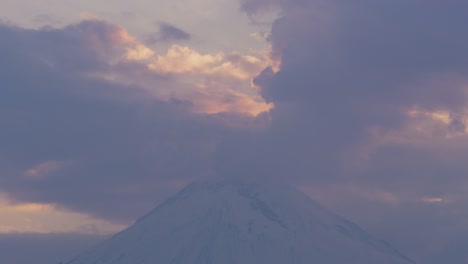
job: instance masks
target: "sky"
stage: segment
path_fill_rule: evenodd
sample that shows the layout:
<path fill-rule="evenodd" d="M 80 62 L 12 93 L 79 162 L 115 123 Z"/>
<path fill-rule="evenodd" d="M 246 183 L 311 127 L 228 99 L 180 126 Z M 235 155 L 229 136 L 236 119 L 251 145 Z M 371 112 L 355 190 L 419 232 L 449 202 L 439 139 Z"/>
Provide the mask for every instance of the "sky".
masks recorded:
<path fill-rule="evenodd" d="M 419 263 L 466 263 L 468 242 L 468 114 L 468 2 L 455 0 L 354 0 L 163 0 L 109 1 L 0 0 L 0 262 L 21 258 L 21 263 L 63 261 L 104 237 L 120 230 L 188 183 L 199 179 L 240 177 L 280 181 L 294 185 L 322 204 L 358 223 L 371 233 L 388 241 Z M 58 243 L 64 248 L 60 257 L 53 249 Z M 38 243 L 44 247 L 40 254 L 34 249 Z"/>

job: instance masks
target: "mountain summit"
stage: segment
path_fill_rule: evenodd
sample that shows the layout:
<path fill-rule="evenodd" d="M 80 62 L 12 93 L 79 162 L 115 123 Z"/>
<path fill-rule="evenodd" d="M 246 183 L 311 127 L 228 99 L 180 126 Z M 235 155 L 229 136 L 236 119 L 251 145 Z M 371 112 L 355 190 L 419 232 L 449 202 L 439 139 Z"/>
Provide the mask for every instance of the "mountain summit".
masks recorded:
<path fill-rule="evenodd" d="M 192 183 L 122 232 L 70 261 L 69 264 L 248 264 L 386 264 L 408 264 L 413 262 L 386 243 L 369 235 L 355 224 L 327 210 L 299 191 L 291 187 L 273 184 L 264 185 L 234 181 L 206 182 Z"/>

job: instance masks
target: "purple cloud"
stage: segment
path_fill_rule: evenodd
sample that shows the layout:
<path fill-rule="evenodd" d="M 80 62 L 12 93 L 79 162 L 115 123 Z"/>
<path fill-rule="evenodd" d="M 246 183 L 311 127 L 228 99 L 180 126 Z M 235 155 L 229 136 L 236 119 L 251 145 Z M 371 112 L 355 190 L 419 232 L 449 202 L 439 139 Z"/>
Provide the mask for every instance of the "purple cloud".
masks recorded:
<path fill-rule="evenodd" d="M 155 44 L 159 42 L 163 42 L 168 41 L 172 42 L 183 41 L 187 41 L 191 39 L 192 35 L 189 33 L 175 26 L 165 22 L 160 22 L 159 24 L 158 22 L 159 30 L 159 31 L 148 38 L 147 41 L 148 43 Z"/>
<path fill-rule="evenodd" d="M 386 217 L 378 224 L 381 231 L 399 221 L 373 206 L 369 199 L 381 199 L 376 191 L 395 196 L 399 203 L 391 205 L 383 199 L 375 202 L 385 208 L 396 206 L 395 212 L 410 223 L 410 217 L 424 222 L 429 217 L 435 219 L 431 226 L 435 234 L 439 223 L 468 218 L 466 212 L 454 217 L 448 213 L 468 199 L 463 190 L 467 183 L 468 167 L 463 159 L 468 153 L 466 141 L 468 59 L 464 55 L 468 40 L 466 3 L 458 1 L 439 2 L 435 1 L 317 1 L 307 0 L 287 1 L 249 0 L 241 1 L 243 9 L 251 15 L 273 6 L 282 7 L 282 16 L 273 24 L 270 39 L 273 48 L 272 56 L 282 62 L 278 72 L 266 68 L 255 80 L 265 99 L 275 104 L 275 109 L 271 111 L 272 126 L 265 133 L 250 140 L 250 145 L 240 152 L 242 158 L 235 167 L 228 162 L 220 171 L 233 173 L 233 168 L 249 168 L 246 172 L 295 180 L 305 185 L 319 185 L 334 193 L 335 199 L 329 195 L 323 201 L 360 218 L 360 222 L 372 223 L 371 217 L 358 217 L 363 214 L 381 213 Z M 436 242 L 423 232 L 405 236 L 409 229 L 422 230 L 415 224 L 406 228 L 403 220 L 391 236 L 400 244 L 410 240 L 429 246 L 422 241 Z M 424 214 L 412 205 L 424 197 L 445 197 L 452 202 L 437 205 L 448 215 L 431 215 L 430 211 Z M 235 140 L 217 155 L 223 160 L 231 160 L 230 151 L 240 143 Z M 353 186 L 358 192 L 337 193 L 337 186 Z M 370 206 L 358 209 L 356 203 L 364 203 Z M 444 234 L 464 231 L 454 229 Z M 363 198 L 371 189 L 373 194 Z"/>
<path fill-rule="evenodd" d="M 123 84 L 101 77 L 119 68 L 105 55 L 125 48 L 126 43 L 118 27 L 100 21 L 87 21 L 60 29 L 28 30 L 4 25 L 0 26 L 0 34 L 5 40 L 0 45 L 0 53 L 3 59 L 0 63 L 0 118 L 3 128 L 0 133 L 0 163 L 1 170 L 0 189 L 18 200 L 58 204 L 75 210 L 87 212 L 118 221 L 132 220 L 153 207 L 156 202 L 178 188 L 188 180 L 213 174 L 212 162 L 214 151 L 212 147 L 226 128 L 219 116 L 192 113 L 190 102 L 173 100 L 165 101 L 156 99 L 139 86 Z M 45 168 L 45 164 L 57 164 L 44 171 L 48 174 L 31 177 L 30 171 Z M 128 64 L 127 67 L 140 67 L 135 64 Z M 152 78 L 160 78 L 155 73 Z"/>

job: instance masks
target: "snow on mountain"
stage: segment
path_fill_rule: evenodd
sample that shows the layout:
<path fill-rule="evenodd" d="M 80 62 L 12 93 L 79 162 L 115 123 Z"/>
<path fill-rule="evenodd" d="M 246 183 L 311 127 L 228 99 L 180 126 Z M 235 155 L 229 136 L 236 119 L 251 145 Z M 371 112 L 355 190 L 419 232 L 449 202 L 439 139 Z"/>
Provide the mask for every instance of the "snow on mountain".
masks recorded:
<path fill-rule="evenodd" d="M 327 210 L 313 201 L 307 196 L 291 187 L 274 184 L 264 185 L 234 181 L 193 183 L 149 213 L 127 229 L 70 261 L 69 264 L 228 264 L 312 264 L 403 264 L 414 263 L 388 244 L 369 235 L 355 224 Z"/>

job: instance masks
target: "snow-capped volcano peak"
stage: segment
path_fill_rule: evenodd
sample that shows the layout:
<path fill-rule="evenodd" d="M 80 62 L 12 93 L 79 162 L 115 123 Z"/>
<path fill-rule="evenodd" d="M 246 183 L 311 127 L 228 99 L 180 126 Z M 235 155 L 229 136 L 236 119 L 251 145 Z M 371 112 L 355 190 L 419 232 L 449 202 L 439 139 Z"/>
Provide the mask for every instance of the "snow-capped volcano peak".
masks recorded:
<path fill-rule="evenodd" d="M 291 187 L 277 184 L 268 184 L 246 183 L 242 181 L 230 180 L 192 183 L 122 232 L 71 261 L 70 264 L 164 264 L 210 264 L 281 264 L 285 263 L 304 264 L 316 263 L 325 264 L 404 264 L 413 262 L 385 243 L 372 237 L 352 222 L 334 214 L 313 201 L 307 196 Z"/>

